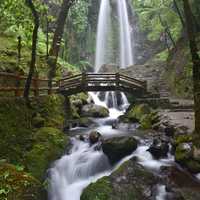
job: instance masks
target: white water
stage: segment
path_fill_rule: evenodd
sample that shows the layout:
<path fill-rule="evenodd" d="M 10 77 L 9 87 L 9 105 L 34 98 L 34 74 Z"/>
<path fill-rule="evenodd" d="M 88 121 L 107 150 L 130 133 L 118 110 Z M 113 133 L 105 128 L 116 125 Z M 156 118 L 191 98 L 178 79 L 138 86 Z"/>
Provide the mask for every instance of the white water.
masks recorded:
<path fill-rule="evenodd" d="M 108 0 L 101 0 L 101 4 L 99 13 L 98 22 L 97 32 L 96 47 L 96 51 L 95 68 L 95 72 L 98 72 L 100 68 L 101 68 L 103 64 L 106 64 L 111 62 L 108 58 L 108 51 L 110 50 L 109 41 L 109 34 L 111 26 L 111 12 L 110 1 Z"/>
<path fill-rule="evenodd" d="M 131 36 L 131 31 L 128 17 L 128 13 L 127 4 L 126 0 L 117 0 L 117 6 L 119 19 L 120 31 L 120 67 L 124 68 L 126 67 L 134 64 L 133 55 L 132 43 Z"/>
<path fill-rule="evenodd" d="M 54 167 L 50 169 L 51 179 L 51 184 L 49 192 L 49 200 L 76 200 L 80 199 L 81 191 L 94 180 L 98 177 L 97 175 L 101 176 L 101 173 L 107 171 L 105 170 L 111 169 L 107 158 L 102 151 L 96 151 L 94 146 L 90 147 L 89 143 L 84 142 L 74 139 L 73 139 L 72 143 L 73 147 L 70 154 L 64 156 L 59 160 L 55 163 Z"/>

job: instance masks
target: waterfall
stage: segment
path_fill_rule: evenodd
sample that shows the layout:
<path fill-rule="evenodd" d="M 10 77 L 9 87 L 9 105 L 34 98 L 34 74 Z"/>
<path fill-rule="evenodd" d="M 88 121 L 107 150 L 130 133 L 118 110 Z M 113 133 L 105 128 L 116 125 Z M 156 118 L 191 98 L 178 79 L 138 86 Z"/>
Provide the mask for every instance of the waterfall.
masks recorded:
<path fill-rule="evenodd" d="M 50 170 L 50 176 L 51 182 L 49 190 L 49 200 L 76 200 L 80 199 L 81 191 L 91 183 L 91 180 L 95 180 L 95 176 L 99 175 L 106 170 L 110 169 L 110 165 L 107 157 L 100 151 L 95 150 L 96 146 L 90 146 L 89 143 L 83 142 L 73 138 L 72 143 L 73 147 L 69 155 L 65 155 L 59 160 L 55 164 Z"/>
<path fill-rule="evenodd" d="M 127 4 L 126 0 L 116 0 L 115 2 L 116 6 L 111 6 L 111 0 L 101 0 L 100 11 L 99 10 L 98 23 L 97 32 L 96 45 L 95 68 L 95 72 L 98 72 L 104 64 L 117 63 L 117 59 L 118 60 L 120 68 L 124 68 L 134 64 L 133 53 L 131 33 L 131 28 L 129 23 L 128 10 Z M 107 105 L 107 107 L 111 107 L 116 109 L 121 108 L 126 108 L 128 104 L 128 101 L 126 97 L 122 92 L 118 96 L 121 95 L 121 105 L 118 104 L 118 100 L 115 92 L 106 92 L 105 97 L 103 101 L 98 98 L 98 93 L 91 95 L 95 103 L 99 105 Z M 117 58 L 112 57 L 109 55 L 114 55 L 115 49 L 112 47 L 115 46 L 111 43 L 113 35 L 110 33 L 113 33 L 112 26 L 112 20 L 111 13 L 114 12 L 117 16 L 119 26 L 118 30 L 119 34 L 118 41 L 114 41 L 119 43 L 118 47 L 119 57 Z M 116 8 L 116 10 L 112 11 L 112 8 Z"/>
<path fill-rule="evenodd" d="M 117 0 L 117 7 L 119 20 L 120 30 L 120 67 L 123 68 L 127 67 L 128 66 L 133 65 L 133 52 L 131 42 L 131 31 L 128 16 L 128 12 L 126 0 Z"/>
<path fill-rule="evenodd" d="M 108 51 L 110 50 L 109 41 L 109 34 L 111 27 L 111 12 L 110 1 L 108 0 L 102 0 L 101 3 L 98 20 L 97 34 L 96 45 L 96 49 L 95 68 L 95 72 L 98 72 L 101 66 L 110 62 L 109 57 L 109 53 Z"/>

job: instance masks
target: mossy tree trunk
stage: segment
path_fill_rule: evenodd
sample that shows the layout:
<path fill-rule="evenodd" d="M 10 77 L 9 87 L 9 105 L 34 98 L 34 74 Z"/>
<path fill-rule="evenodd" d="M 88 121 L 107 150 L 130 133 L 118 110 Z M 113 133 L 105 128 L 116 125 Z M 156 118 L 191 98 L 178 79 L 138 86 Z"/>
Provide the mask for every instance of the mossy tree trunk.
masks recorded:
<path fill-rule="evenodd" d="M 50 56 L 48 62 L 49 68 L 50 66 L 49 73 L 49 87 L 51 90 L 52 86 L 52 79 L 54 78 L 56 71 L 56 66 L 59 52 L 63 35 L 64 31 L 65 23 L 70 8 L 76 0 L 63 0 L 63 1 L 59 15 L 56 22 L 57 26 L 55 31 L 54 34 L 52 45 L 50 49 L 49 56 Z"/>
<path fill-rule="evenodd" d="M 31 10 L 34 20 L 34 28 L 32 36 L 32 50 L 31 61 L 30 65 L 29 72 L 25 85 L 24 92 L 24 98 L 27 99 L 29 98 L 30 89 L 33 75 L 34 75 L 35 69 L 36 59 L 37 43 L 38 35 L 39 23 L 40 25 L 39 19 L 39 15 L 32 1 L 33 0 L 26 0 L 26 3 L 27 5 Z"/>
<path fill-rule="evenodd" d="M 192 55 L 193 69 L 193 85 L 194 95 L 195 113 L 195 133 L 200 135 L 200 58 L 198 54 L 198 50 L 196 42 L 196 40 L 195 25 L 193 20 L 193 16 L 190 5 L 188 0 L 183 0 L 184 5 L 184 9 L 186 21 L 187 31 L 189 40 L 191 55 Z"/>

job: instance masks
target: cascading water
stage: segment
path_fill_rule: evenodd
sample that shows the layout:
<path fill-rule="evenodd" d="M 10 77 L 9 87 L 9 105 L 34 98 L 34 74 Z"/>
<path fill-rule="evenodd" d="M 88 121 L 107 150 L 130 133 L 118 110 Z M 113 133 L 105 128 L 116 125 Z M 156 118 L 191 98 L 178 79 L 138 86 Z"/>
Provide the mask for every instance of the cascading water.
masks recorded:
<path fill-rule="evenodd" d="M 95 181 L 95 175 L 105 171 L 105 170 L 111 169 L 107 158 L 102 151 L 94 150 L 98 144 L 93 146 L 86 142 L 83 142 L 74 138 L 73 137 L 72 143 L 73 147 L 69 155 L 66 155 L 56 162 L 54 167 L 50 169 L 51 179 L 51 183 L 49 193 L 49 200 L 79 200 L 82 190 L 91 182 L 90 178 Z"/>
<path fill-rule="evenodd" d="M 120 67 L 124 68 L 126 67 L 134 64 L 133 59 L 133 52 L 131 44 L 132 42 L 131 37 L 131 33 L 129 21 L 128 16 L 128 12 L 126 0 L 117 0 L 117 6 L 119 19 L 120 29 Z"/>
<path fill-rule="evenodd" d="M 111 15 L 112 9 L 110 0 L 101 0 L 101 4 L 99 14 L 98 20 L 97 37 L 96 46 L 95 69 L 97 73 L 104 64 L 115 63 L 117 64 L 117 60 L 118 60 L 120 68 L 124 68 L 134 64 L 132 43 L 131 32 L 131 28 L 129 23 L 128 10 L 127 4 L 126 0 L 116 0 L 115 2 L 117 10 L 116 12 L 119 26 L 118 30 L 119 34 L 118 41 L 114 41 L 119 43 L 119 51 L 118 49 L 119 54 L 119 58 L 109 57 L 114 54 L 115 49 L 113 47 L 114 45 L 109 41 L 112 40 L 112 19 Z M 121 99 L 121 105 L 119 105 L 117 100 L 117 96 L 115 92 L 106 92 L 104 101 L 97 99 L 99 94 L 93 94 L 95 104 L 107 105 L 108 107 L 112 107 L 116 109 L 122 108 L 123 109 L 127 107 L 128 103 L 126 96 L 122 93 L 120 93 Z"/>
<path fill-rule="evenodd" d="M 110 60 L 109 59 L 109 55 L 108 51 L 112 49 L 110 48 L 109 43 L 109 34 L 111 27 L 111 12 L 110 1 L 108 0 L 102 0 L 101 3 L 99 14 L 98 23 L 96 45 L 96 49 L 95 68 L 95 72 L 98 72 L 100 68 L 103 64 L 109 63 L 112 61 Z"/>

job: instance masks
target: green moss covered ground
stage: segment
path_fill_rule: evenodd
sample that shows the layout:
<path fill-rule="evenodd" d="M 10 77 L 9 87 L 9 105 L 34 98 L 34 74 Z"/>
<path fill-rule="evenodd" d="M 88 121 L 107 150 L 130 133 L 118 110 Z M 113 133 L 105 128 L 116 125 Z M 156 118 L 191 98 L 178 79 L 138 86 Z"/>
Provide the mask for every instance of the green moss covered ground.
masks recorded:
<path fill-rule="evenodd" d="M 31 108 L 28 108 L 23 98 L 1 98 L 0 101 L 0 163 L 3 163 L 0 173 L 0 199 L 5 200 L 24 200 L 29 199 L 33 200 L 35 199 L 39 200 L 38 194 L 39 196 L 38 188 L 41 188 L 44 180 L 45 174 L 51 163 L 62 155 L 69 140 L 63 133 L 62 131 L 65 116 L 63 104 L 64 100 L 61 96 L 53 95 L 31 100 Z M 23 172 L 14 171 L 15 166 L 23 166 L 24 170 Z M 11 182 L 18 178 L 22 179 L 22 185 L 18 185 L 13 182 Z M 11 177 L 5 184 L 1 178 L 6 176 Z M 19 193 L 15 194 L 17 190 L 22 190 L 23 194 Z M 29 193 L 29 198 L 22 195 L 28 193 Z M 37 195 L 30 199 L 30 195 Z M 17 196 L 13 199 L 13 195 L 17 195 Z M 35 186 L 38 192 L 34 189 Z M 6 188 L 9 188 L 8 192 Z"/>

